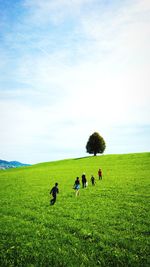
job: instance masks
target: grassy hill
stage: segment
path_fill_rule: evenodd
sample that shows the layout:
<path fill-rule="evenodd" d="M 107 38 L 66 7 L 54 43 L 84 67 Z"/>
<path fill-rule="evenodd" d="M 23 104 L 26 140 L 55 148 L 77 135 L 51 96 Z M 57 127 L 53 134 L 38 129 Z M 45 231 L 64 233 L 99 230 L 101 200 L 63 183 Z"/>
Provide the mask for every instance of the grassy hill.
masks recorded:
<path fill-rule="evenodd" d="M 0 173 L 1 223 L 0 229 L 1 233 L 0 239 L 1 245 L 1 259 L 0 266 L 26 266 L 30 267 L 37 266 L 61 266 L 72 267 L 117 266 L 146 267 L 150 266 L 149 250 L 150 242 L 150 215 L 149 211 L 150 183 L 150 153 L 138 153 L 140 154 L 108 155 L 72 159 L 43 163 L 27 167 L 17 169 L 1 170 Z M 75 198 L 75 193 L 72 188 L 76 177 L 80 177 L 84 171 L 87 175 L 89 186 L 85 189 L 80 188 L 80 196 Z M 49 205 L 50 196 L 49 192 L 55 182 L 59 182 L 59 193 L 56 204 L 52 206 Z M 103 177 L 102 181 L 98 181 L 97 170 L 102 167 Z M 92 187 L 90 179 L 92 173 L 96 179 L 96 185 Z"/>

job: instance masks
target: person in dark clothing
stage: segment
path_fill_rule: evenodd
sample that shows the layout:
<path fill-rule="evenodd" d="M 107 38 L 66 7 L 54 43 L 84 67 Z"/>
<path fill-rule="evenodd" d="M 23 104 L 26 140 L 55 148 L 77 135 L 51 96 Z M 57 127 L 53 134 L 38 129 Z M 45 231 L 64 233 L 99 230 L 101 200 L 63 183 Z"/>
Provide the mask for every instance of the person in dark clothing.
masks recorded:
<path fill-rule="evenodd" d="M 53 197 L 50 201 L 50 205 L 54 205 L 56 201 L 57 194 L 59 193 L 58 184 L 59 183 L 55 183 L 55 186 L 51 189 L 50 194 L 52 194 Z"/>
<path fill-rule="evenodd" d="M 85 173 L 83 173 L 82 176 L 82 187 L 85 188 L 86 187 L 86 183 L 87 181 Z"/>
<path fill-rule="evenodd" d="M 98 173 L 99 180 L 102 180 L 102 170 L 100 169 L 99 168 Z"/>
<path fill-rule="evenodd" d="M 93 175 L 91 177 L 91 181 L 92 185 L 95 185 L 95 179 Z"/>
<path fill-rule="evenodd" d="M 74 188 L 76 191 L 76 196 L 79 195 L 80 183 L 79 177 L 77 177 L 74 184 Z"/>

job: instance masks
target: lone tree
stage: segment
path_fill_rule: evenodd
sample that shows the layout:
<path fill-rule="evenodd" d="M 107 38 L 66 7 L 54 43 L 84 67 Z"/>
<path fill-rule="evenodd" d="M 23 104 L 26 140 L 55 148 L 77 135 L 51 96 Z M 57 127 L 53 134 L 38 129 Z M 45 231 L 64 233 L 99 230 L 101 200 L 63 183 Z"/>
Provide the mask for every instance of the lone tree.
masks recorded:
<path fill-rule="evenodd" d="M 88 143 L 87 141 L 86 147 L 87 153 L 92 154 L 94 154 L 95 157 L 97 153 L 101 153 L 101 155 L 104 151 L 106 147 L 105 141 L 104 140 L 102 136 L 100 136 L 98 132 L 94 132 L 89 138 Z"/>

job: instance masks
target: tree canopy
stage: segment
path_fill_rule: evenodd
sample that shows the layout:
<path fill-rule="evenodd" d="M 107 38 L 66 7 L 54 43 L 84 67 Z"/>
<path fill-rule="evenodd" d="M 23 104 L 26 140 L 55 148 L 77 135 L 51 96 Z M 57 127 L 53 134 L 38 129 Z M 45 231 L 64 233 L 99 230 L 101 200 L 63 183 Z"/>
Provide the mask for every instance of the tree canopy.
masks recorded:
<path fill-rule="evenodd" d="M 89 138 L 87 143 L 86 145 L 86 149 L 87 153 L 92 154 L 94 154 L 95 157 L 97 153 L 101 153 L 101 155 L 104 151 L 106 147 L 106 146 L 105 142 L 103 138 L 98 132 L 94 132 Z"/>

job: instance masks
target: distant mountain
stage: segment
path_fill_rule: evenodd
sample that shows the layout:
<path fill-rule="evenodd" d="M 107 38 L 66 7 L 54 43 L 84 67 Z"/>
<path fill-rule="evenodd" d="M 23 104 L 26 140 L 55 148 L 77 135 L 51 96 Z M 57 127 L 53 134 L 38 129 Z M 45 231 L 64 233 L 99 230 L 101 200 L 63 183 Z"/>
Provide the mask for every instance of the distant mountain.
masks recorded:
<path fill-rule="evenodd" d="M 27 164 L 21 163 L 17 161 L 12 161 L 8 162 L 10 161 L 0 160 L 0 169 L 3 169 L 14 168 L 26 166 L 30 166 L 30 164 Z"/>

